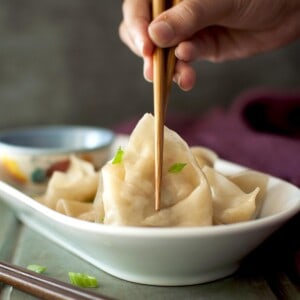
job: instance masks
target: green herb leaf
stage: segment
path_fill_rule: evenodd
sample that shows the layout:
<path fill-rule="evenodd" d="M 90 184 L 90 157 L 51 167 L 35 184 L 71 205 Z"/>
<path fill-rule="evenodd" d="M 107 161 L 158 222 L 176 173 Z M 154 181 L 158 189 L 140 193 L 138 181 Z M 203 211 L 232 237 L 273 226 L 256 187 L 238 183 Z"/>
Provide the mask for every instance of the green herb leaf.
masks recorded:
<path fill-rule="evenodd" d="M 172 165 L 168 170 L 169 173 L 178 173 L 182 171 L 182 170 L 186 165 L 186 163 L 176 163 Z"/>
<path fill-rule="evenodd" d="M 43 273 L 45 272 L 47 268 L 44 266 L 43 266 L 36 264 L 31 264 L 27 266 L 27 269 L 37 273 Z"/>
<path fill-rule="evenodd" d="M 119 147 L 112 161 L 112 164 L 117 164 L 122 162 L 122 160 L 124 152 L 121 147 Z"/>
<path fill-rule="evenodd" d="M 97 287 L 99 286 L 98 281 L 96 278 L 87 274 L 82 273 L 68 272 L 69 277 L 71 284 L 72 284 L 79 287 L 83 287 L 92 288 Z"/>

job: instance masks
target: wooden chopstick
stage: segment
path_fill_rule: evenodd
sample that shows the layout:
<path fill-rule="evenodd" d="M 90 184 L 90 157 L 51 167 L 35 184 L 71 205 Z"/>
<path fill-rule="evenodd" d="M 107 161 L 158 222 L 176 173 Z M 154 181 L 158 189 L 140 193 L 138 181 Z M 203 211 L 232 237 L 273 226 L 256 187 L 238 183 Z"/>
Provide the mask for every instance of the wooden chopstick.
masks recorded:
<path fill-rule="evenodd" d="M 164 49 L 157 47 L 154 52 L 153 57 L 153 78 L 154 100 L 154 142 L 155 146 L 154 150 L 155 158 L 155 210 L 159 211 L 160 207 L 161 187 L 162 176 L 163 154 L 164 129 L 166 105 L 165 96 L 166 95 L 165 88 L 166 88 L 165 81 L 165 60 Z M 165 10 L 165 0 L 153 0 L 153 9 L 152 13 L 154 18 L 156 17 Z"/>
<path fill-rule="evenodd" d="M 73 299 L 92 300 L 90 299 L 99 300 L 113 300 L 110 298 L 88 291 L 82 289 L 72 285 L 28 270 L 5 262 L 0 262 L 0 282 L 10 285 L 18 289 L 35 296 L 41 299 L 50 300 L 64 300 Z"/>
<path fill-rule="evenodd" d="M 154 100 L 154 140 L 155 146 L 154 150 L 155 158 L 155 210 L 160 211 L 161 190 L 162 178 L 163 156 L 164 132 L 164 128 L 166 111 L 176 62 L 175 51 L 175 47 L 168 49 L 164 49 L 157 47 L 154 52 L 153 57 L 153 78 Z M 152 6 L 153 10 L 152 12 L 153 18 L 157 17 L 161 13 L 167 8 L 166 1 L 164 0 L 153 0 Z M 173 0 L 172 5 L 178 4 L 181 0 Z"/>

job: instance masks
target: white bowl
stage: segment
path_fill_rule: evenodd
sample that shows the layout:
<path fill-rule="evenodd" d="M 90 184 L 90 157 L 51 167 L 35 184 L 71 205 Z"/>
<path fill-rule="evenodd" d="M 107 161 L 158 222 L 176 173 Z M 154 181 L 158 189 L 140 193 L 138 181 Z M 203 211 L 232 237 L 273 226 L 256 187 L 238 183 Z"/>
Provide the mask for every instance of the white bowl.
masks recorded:
<path fill-rule="evenodd" d="M 104 128 L 83 126 L 59 125 L 61 126 L 41 126 L 21 128 L 0 131 L 0 179 L 30 195 L 40 194 L 44 192 L 47 186 L 48 181 L 54 171 L 59 170 L 63 171 L 68 168 L 70 155 L 75 155 L 90 162 L 97 168 L 101 166 L 108 160 L 110 152 L 110 147 L 114 139 L 114 134 L 109 130 Z"/>
<path fill-rule="evenodd" d="M 229 225 L 221 225 L 208 227 L 178 228 L 151 228 L 119 227 L 86 222 L 62 215 L 40 204 L 7 184 L 0 182 L 0 199 L 2 199 L 15 210 L 19 218 L 30 227 L 63 246 L 94 265 L 115 276 L 126 280 L 144 284 L 169 286 L 176 285 L 189 285 L 207 282 L 230 275 L 238 269 L 240 261 L 283 224 L 300 210 L 300 192 L 298 188 L 284 181 L 271 177 L 269 181 L 268 188 L 260 216 L 256 220 Z M 216 169 L 230 175 L 244 168 L 231 163 L 221 160 L 216 162 Z"/>

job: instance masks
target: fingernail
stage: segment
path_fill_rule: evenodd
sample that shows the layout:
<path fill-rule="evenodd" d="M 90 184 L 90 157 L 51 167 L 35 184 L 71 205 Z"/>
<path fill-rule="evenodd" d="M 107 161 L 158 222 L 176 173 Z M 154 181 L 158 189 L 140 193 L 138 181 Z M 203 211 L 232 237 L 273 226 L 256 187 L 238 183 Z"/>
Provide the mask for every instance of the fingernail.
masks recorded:
<path fill-rule="evenodd" d="M 149 65 L 148 61 L 144 59 L 143 70 L 143 74 L 146 81 L 151 82 L 153 81 L 149 78 L 149 77 L 147 72 L 149 67 Z"/>
<path fill-rule="evenodd" d="M 152 23 L 149 28 L 149 33 L 154 42 L 158 44 L 160 46 L 164 46 L 164 44 L 166 44 L 170 42 L 174 39 L 175 35 L 175 33 L 173 29 L 167 22 L 163 21 L 158 21 L 160 22 Z"/>
<path fill-rule="evenodd" d="M 175 50 L 175 52 L 174 52 L 177 59 L 181 60 L 186 61 L 186 53 L 179 48 L 181 47 L 176 47 Z"/>
<path fill-rule="evenodd" d="M 173 78 L 174 82 L 178 84 L 179 87 L 180 85 L 180 79 L 181 81 L 180 74 L 179 73 L 175 73 Z"/>
<path fill-rule="evenodd" d="M 138 38 L 137 37 L 134 41 L 137 48 L 141 55 L 143 55 L 144 49 L 144 41 L 142 39 Z"/>

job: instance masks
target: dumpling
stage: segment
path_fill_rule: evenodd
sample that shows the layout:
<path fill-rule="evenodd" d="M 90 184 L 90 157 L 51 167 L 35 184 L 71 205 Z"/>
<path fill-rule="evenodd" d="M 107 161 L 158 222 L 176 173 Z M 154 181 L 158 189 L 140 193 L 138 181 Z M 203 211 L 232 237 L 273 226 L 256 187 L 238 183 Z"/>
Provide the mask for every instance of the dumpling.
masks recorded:
<path fill-rule="evenodd" d="M 239 173 L 228 176 L 228 179 L 237 185 L 242 191 L 246 193 L 251 193 L 257 186 L 259 189 L 259 193 L 257 194 L 256 201 L 256 209 L 254 213 L 253 218 L 257 217 L 260 212 L 263 202 L 263 200 L 265 196 L 267 191 L 267 187 L 269 179 L 269 176 L 263 173 L 256 171 L 250 170 L 240 171 Z"/>
<path fill-rule="evenodd" d="M 212 168 L 206 166 L 202 169 L 211 187 L 213 200 L 213 216 L 214 224 L 227 224 L 251 220 L 257 215 L 258 209 L 260 209 L 262 199 L 266 186 L 266 182 L 267 178 L 262 175 L 254 179 L 254 173 L 252 173 L 253 180 L 246 182 L 249 175 L 247 172 L 238 175 L 231 180 L 218 172 Z M 235 181 L 240 184 L 241 188 L 235 183 Z M 258 196 L 260 192 L 260 188 L 262 189 L 260 197 Z"/>
<path fill-rule="evenodd" d="M 218 156 L 215 152 L 205 147 L 198 146 L 194 146 L 190 148 L 197 161 L 198 165 L 202 168 L 202 167 L 207 166 L 213 167 L 216 160 L 217 160 Z"/>
<path fill-rule="evenodd" d="M 55 209 L 58 200 L 63 199 L 72 201 L 89 202 L 93 201 L 97 192 L 98 184 L 99 173 L 95 171 L 93 165 L 90 163 L 80 159 L 74 156 L 71 156 L 71 161 L 69 169 L 65 172 L 55 171 L 50 180 L 47 187 L 46 194 L 36 200 L 41 202 L 50 208 Z"/>
<path fill-rule="evenodd" d="M 183 141 L 177 133 L 165 127 L 164 132 L 164 146 L 163 169 L 161 200 L 161 210 L 156 212 L 154 206 L 154 117 L 150 114 L 145 114 L 132 133 L 120 163 L 114 164 L 110 161 L 101 170 L 99 189 L 95 201 L 96 221 L 102 221 L 106 224 L 136 226 L 199 226 L 212 225 L 212 200 L 209 185 L 188 145 Z M 186 164 L 180 172 L 172 173 L 167 170 L 175 163 L 182 163 Z"/>
<path fill-rule="evenodd" d="M 68 216 L 80 219 L 87 221 L 94 221 L 95 217 L 95 213 L 93 205 L 93 203 L 81 202 L 69 200 L 61 199 L 59 199 L 56 204 L 55 210 L 58 212 Z"/>

